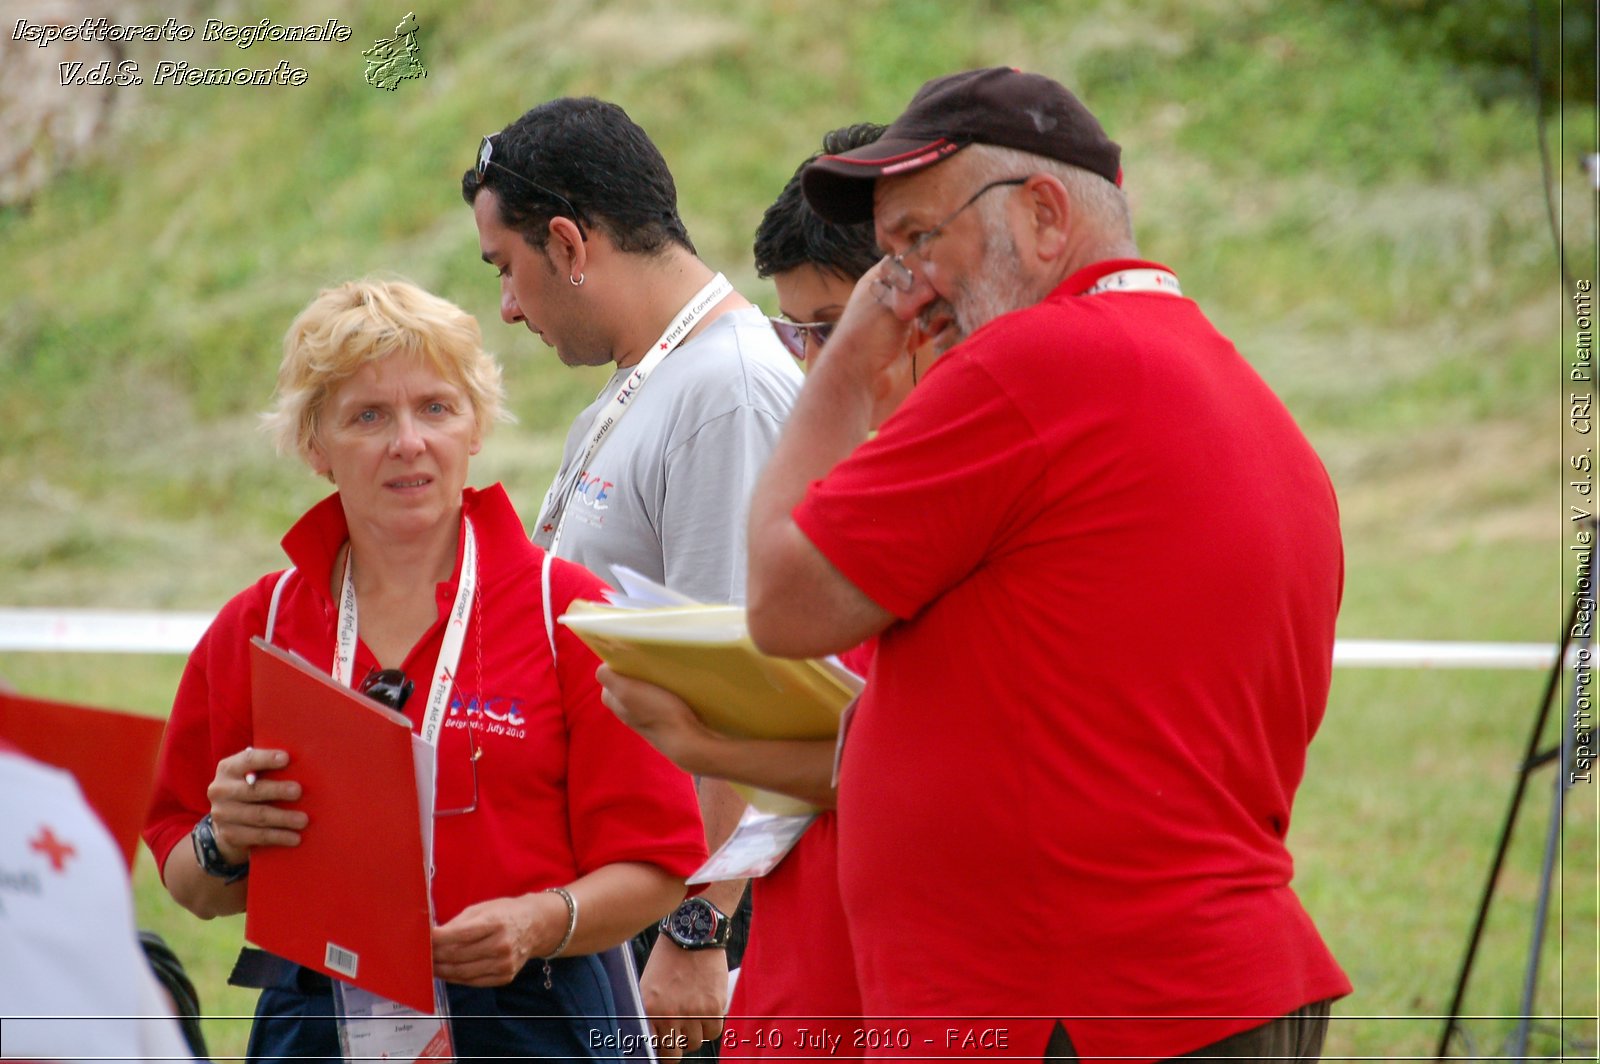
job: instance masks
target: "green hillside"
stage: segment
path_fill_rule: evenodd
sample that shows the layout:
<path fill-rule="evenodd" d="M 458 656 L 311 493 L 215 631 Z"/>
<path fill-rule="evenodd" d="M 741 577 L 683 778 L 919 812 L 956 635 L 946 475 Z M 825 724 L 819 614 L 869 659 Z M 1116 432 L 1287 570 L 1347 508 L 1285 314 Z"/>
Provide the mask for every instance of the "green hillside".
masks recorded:
<path fill-rule="evenodd" d="M 504 480 L 524 510 L 542 495 L 567 425 L 602 377 L 564 368 L 527 331 L 498 323 L 498 289 L 457 189 L 482 137 L 549 96 L 593 94 L 617 101 L 655 137 L 677 176 L 684 217 L 703 257 L 774 311 L 750 263 L 750 237 L 763 209 L 828 127 L 893 117 L 928 76 L 1001 62 L 1051 74 L 1079 93 L 1120 143 L 1142 251 L 1167 265 L 1288 402 L 1328 464 L 1340 493 L 1349 562 L 1342 637 L 1535 641 L 1555 639 L 1565 597 L 1567 368 L 1575 341 L 1556 248 L 1574 279 L 1596 279 L 1596 199 L 1574 161 L 1597 147 L 1592 88 L 1558 58 L 1593 51 L 1593 5 L 1556 26 L 1556 3 L 1542 2 L 1552 212 L 1547 208 L 1533 93 L 1521 63 L 1527 4 L 1498 0 L 1455 6 L 1422 0 L 851 0 L 695 0 L 361 3 L 338 6 L 349 42 L 128 44 L 147 79 L 160 61 L 306 70 L 303 86 L 122 86 L 92 151 L 0 218 L 0 604 L 209 610 L 278 560 L 277 536 L 327 485 L 271 451 L 256 422 L 269 400 L 283 328 L 319 286 L 368 273 L 404 274 L 474 312 L 504 364 L 518 424 L 499 428 L 475 467 L 476 481 Z M 1329 1053 L 1401 1055 L 1431 1052 L 1491 847 L 1540 687 L 1535 673 L 1341 671 L 1296 813 L 1297 887 L 1357 985 Z M 1566 1037 L 1594 1046 L 1596 791 L 1576 789 L 1567 815 L 1566 904 L 1540 986 L 1541 1011 L 1590 1016 Z M 164 713 L 181 660 L 0 654 L 0 671 L 26 690 Z M 1468 1008 L 1487 1015 L 1515 1012 L 1545 807 L 1544 786 L 1503 890 L 1515 907 L 1496 919 Z M 249 996 L 220 989 L 239 922 L 204 927 L 166 901 L 145 858 L 139 877 L 141 914 L 180 943 L 214 1012 L 249 1011 Z M 364 83 L 362 54 L 409 10 L 416 10 L 425 76 L 386 92 Z M 150 20 L 323 23 L 326 3 L 123 4 Z M 213 1050 L 239 1051 L 241 1026 L 216 1023 Z M 1152 602 L 1152 663 L 1168 632 Z M 1205 534 L 1172 514 L 1173 536 Z M 1484 1021 L 1484 1042 L 1503 1037 L 1505 1025 Z"/>

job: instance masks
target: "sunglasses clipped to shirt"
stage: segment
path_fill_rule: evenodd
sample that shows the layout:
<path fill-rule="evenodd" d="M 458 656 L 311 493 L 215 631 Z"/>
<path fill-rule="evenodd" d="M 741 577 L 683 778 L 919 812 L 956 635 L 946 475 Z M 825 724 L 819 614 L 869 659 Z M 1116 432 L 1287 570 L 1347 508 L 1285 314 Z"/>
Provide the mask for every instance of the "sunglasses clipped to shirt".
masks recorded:
<path fill-rule="evenodd" d="M 414 683 L 400 669 L 373 669 L 357 688 L 360 693 L 397 712 L 402 712 L 414 689 Z M 478 776 L 477 763 L 482 756 L 483 750 L 469 715 L 467 719 L 468 737 L 468 759 L 472 784 L 471 800 L 466 806 L 448 809 L 434 809 L 433 816 L 439 818 L 460 815 L 476 811 L 478 803 Z"/>
<path fill-rule="evenodd" d="M 827 341 L 838 322 L 819 322 L 797 323 L 784 318 L 769 316 L 768 320 L 781 342 L 793 357 L 802 361 L 806 358 L 807 335 L 818 349 Z"/>

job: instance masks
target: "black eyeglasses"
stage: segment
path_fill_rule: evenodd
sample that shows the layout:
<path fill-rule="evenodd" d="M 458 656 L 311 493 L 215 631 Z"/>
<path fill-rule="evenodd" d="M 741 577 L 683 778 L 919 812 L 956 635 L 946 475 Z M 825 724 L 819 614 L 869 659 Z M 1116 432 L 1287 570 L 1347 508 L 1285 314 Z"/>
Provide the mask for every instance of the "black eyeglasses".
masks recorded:
<path fill-rule="evenodd" d="M 838 322 L 817 322 L 797 323 L 784 318 L 769 316 L 768 320 L 784 347 L 798 360 L 804 361 L 806 357 L 807 337 L 819 349 L 828 339 Z"/>
<path fill-rule="evenodd" d="M 587 238 L 580 213 L 566 197 L 536 182 L 515 170 L 493 160 L 493 138 L 499 134 L 491 134 L 483 137 L 477 159 L 475 175 L 481 185 L 484 181 L 486 172 L 490 166 L 509 174 L 541 193 L 559 202 L 565 209 L 580 233 L 580 238 L 586 242 Z"/>
<path fill-rule="evenodd" d="M 882 283 L 894 290 L 903 293 L 911 292 L 916 284 L 916 276 L 906 263 L 906 259 L 912 257 L 924 258 L 929 245 L 943 233 L 948 225 L 986 193 L 995 188 L 1021 185 L 1027 182 L 1027 176 L 993 181 L 984 185 L 934 227 L 918 235 L 902 253 L 885 256 L 887 267 L 881 275 Z"/>
<path fill-rule="evenodd" d="M 415 688 L 413 683 L 400 669 L 373 669 L 357 688 L 360 693 L 400 713 Z M 476 810 L 478 803 L 478 783 L 477 762 L 484 754 L 469 712 L 466 718 L 469 764 L 472 783 L 472 796 L 469 804 L 459 808 L 434 810 L 434 817 L 445 817 L 466 814 Z"/>

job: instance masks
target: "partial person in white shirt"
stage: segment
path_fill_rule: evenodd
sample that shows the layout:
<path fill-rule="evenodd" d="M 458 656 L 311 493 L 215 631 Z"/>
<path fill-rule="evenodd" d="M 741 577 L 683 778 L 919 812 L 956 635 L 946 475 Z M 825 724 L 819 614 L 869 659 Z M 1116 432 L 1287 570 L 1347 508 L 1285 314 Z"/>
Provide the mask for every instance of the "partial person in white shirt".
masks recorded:
<path fill-rule="evenodd" d="M 4 1017 L 0 1052 L 7 1060 L 93 1059 L 107 1061 L 192 1059 L 179 1026 L 139 944 L 130 881 L 121 852 L 69 773 L 36 761 L 0 739 L 0 967 L 0 1016 Z"/>

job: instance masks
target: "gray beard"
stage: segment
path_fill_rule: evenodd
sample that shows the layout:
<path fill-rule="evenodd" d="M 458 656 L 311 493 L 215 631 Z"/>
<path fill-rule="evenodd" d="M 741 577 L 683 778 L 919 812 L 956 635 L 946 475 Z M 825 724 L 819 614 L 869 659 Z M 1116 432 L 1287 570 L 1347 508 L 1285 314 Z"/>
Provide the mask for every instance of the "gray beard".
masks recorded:
<path fill-rule="evenodd" d="M 1036 301 L 1022 273 L 1020 256 L 1015 242 L 1005 225 L 1004 216 L 983 214 L 984 252 L 982 267 L 966 279 L 951 304 L 962 341 L 995 318 L 1028 306 Z"/>

